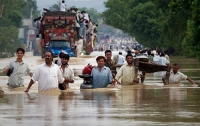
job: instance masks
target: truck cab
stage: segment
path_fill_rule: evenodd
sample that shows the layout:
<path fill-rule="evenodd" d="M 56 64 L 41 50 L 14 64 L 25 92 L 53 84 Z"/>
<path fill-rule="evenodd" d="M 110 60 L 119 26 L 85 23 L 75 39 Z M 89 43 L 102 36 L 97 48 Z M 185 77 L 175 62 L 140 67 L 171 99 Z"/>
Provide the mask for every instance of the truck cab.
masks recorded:
<path fill-rule="evenodd" d="M 48 50 L 52 52 L 54 57 L 56 57 L 58 56 L 60 52 L 60 48 L 62 47 L 62 50 L 66 52 L 71 56 L 69 57 L 74 57 L 74 44 L 78 37 L 77 35 L 76 28 L 74 24 L 76 19 L 76 14 L 74 13 L 65 12 L 57 11 L 54 11 L 50 12 L 45 12 L 41 21 L 39 33 L 41 34 L 41 50 L 40 50 L 42 58 L 44 58 L 45 54 L 46 51 Z"/>
<path fill-rule="evenodd" d="M 57 57 L 58 56 L 60 52 L 60 48 L 63 48 L 61 49 L 66 52 L 71 56 L 69 57 L 74 57 L 74 51 L 71 49 L 70 42 L 64 41 L 50 41 L 48 48 L 48 50 L 49 50 L 53 53 L 53 57 Z"/>

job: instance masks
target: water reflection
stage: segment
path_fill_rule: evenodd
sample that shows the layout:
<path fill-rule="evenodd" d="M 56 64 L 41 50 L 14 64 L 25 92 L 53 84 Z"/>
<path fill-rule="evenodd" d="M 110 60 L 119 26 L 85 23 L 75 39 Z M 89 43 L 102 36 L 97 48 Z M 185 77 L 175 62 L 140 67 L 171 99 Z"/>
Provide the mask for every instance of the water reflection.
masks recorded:
<path fill-rule="evenodd" d="M 163 88 L 159 87 L 154 88 L 140 85 L 141 86 L 130 86 L 124 87 L 120 90 L 92 90 L 70 91 L 62 92 L 54 94 L 47 94 L 43 93 L 35 94 L 13 94 L 5 95 L 5 97 L 0 100 L 1 109 L 0 113 L 1 117 L 0 120 L 1 124 L 10 124 L 16 125 L 16 120 L 18 121 L 17 125 L 27 124 L 31 122 L 38 125 L 62 125 L 66 124 L 75 125 L 89 125 L 94 124 L 109 125 L 113 124 L 118 125 L 124 124 L 124 121 L 128 121 L 130 125 L 162 124 L 163 122 L 170 125 L 173 117 L 177 124 L 181 124 L 189 120 L 191 124 L 200 123 L 199 117 L 200 105 L 198 100 L 200 93 L 200 88 L 168 87 Z M 141 121 L 145 119 L 145 122 Z"/>

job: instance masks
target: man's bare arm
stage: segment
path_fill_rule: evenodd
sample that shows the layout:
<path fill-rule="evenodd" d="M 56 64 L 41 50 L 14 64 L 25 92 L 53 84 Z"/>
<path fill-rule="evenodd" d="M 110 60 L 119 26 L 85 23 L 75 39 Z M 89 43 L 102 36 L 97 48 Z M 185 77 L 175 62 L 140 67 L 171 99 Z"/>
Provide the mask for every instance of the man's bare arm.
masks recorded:
<path fill-rule="evenodd" d="M 24 92 L 29 92 L 29 90 L 34 83 L 35 82 L 31 79 L 27 88 Z"/>

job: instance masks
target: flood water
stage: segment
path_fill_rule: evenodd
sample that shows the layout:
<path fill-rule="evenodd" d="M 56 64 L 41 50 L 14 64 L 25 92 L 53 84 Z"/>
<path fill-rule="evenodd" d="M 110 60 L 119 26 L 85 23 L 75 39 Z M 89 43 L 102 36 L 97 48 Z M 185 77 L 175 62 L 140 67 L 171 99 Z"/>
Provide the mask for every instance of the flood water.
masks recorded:
<path fill-rule="evenodd" d="M 183 81 L 179 84 L 164 86 L 163 85 L 160 77 L 153 76 L 153 74 L 147 74 L 144 84 L 124 86 L 119 86 L 102 89 L 80 90 L 79 88 L 82 80 L 76 76 L 75 80 L 75 84 L 70 84 L 70 89 L 64 91 L 54 90 L 43 93 L 37 93 L 37 85 L 35 83 L 28 94 L 23 92 L 24 88 L 14 89 L 8 89 L 6 84 L 7 80 L 7 76 L 1 76 L 0 87 L 4 90 L 5 94 L 0 99 L 0 126 L 12 125 L 27 126 L 27 125 L 34 126 L 57 126 L 68 125 L 77 126 L 81 125 L 94 126 L 115 125 L 113 126 L 153 125 L 174 125 L 178 126 L 187 125 L 200 125 L 200 87 L 193 87 L 188 81 Z M 197 60 L 183 57 L 170 57 L 171 63 L 177 62 L 181 64 L 181 68 L 180 71 L 189 76 L 196 84 L 200 85 L 200 64 Z M 95 57 L 90 57 L 88 58 L 84 57 L 79 59 L 71 58 L 69 65 L 74 69 L 76 75 L 80 74 L 82 67 L 89 63 L 95 66 Z M 33 57 L 38 64 L 43 61 L 38 57 Z M 26 76 L 25 81 L 27 87 L 30 77 Z M 1 59 L 0 58 L 0 66 L 6 62 Z M 28 62 L 33 58 L 28 57 L 24 59 Z M 93 55 L 99 55 L 104 53 L 93 53 Z M 34 65 L 32 67 L 34 68 L 38 65 Z"/>

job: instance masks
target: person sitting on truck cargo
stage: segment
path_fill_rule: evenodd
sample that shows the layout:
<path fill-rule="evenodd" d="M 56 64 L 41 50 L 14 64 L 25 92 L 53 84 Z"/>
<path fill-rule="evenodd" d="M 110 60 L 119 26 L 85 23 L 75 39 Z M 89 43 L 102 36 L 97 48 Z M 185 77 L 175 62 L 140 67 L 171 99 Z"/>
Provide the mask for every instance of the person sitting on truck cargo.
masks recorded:
<path fill-rule="evenodd" d="M 81 53 L 83 46 L 83 37 L 81 36 L 80 35 L 79 39 L 76 44 L 77 44 L 76 50 L 77 52 L 77 56 L 78 58 L 81 54 Z"/>
<path fill-rule="evenodd" d="M 62 0 L 62 2 L 60 6 L 60 11 L 61 11 L 65 12 L 66 10 L 65 11 L 66 5 L 64 0 Z"/>

